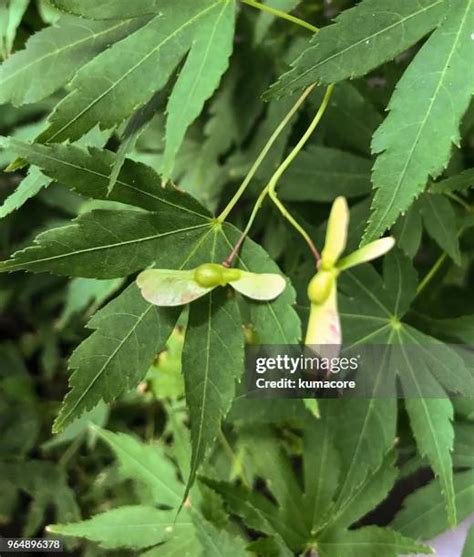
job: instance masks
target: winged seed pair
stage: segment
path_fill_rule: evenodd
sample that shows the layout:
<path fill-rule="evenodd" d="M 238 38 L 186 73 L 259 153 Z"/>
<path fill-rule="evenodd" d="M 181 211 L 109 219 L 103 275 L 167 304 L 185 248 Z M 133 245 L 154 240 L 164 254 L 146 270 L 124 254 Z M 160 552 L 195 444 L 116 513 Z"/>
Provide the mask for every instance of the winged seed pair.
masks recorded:
<path fill-rule="evenodd" d="M 337 281 L 340 273 L 354 266 L 368 262 L 387 253 L 394 245 L 394 238 L 386 237 L 372 242 L 341 259 L 341 256 L 346 248 L 349 219 L 349 211 L 346 199 L 339 196 L 332 205 L 327 227 L 325 244 L 322 252 L 317 271 L 308 286 L 308 297 L 311 305 L 305 343 L 312 346 L 332 344 L 340 345 L 342 341 L 340 321 L 337 303 Z M 180 306 L 191 302 L 207 294 L 219 286 L 224 287 L 229 285 L 240 294 L 257 301 L 273 301 L 286 289 L 286 281 L 283 276 L 273 273 L 255 273 L 214 263 L 205 263 L 194 269 L 186 270 L 148 269 L 137 276 L 137 284 L 144 298 L 149 302 L 158 306 Z"/>

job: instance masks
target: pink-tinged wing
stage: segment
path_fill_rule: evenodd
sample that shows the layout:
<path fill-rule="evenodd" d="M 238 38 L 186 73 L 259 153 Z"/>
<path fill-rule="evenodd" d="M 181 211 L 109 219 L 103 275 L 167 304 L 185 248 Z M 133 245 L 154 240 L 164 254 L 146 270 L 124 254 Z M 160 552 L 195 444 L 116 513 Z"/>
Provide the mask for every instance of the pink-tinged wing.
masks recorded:
<path fill-rule="evenodd" d="M 337 197 L 332 206 L 327 226 L 325 244 L 321 255 L 323 264 L 330 266 L 334 265 L 342 254 L 346 247 L 349 221 L 349 211 L 346 199 L 343 197 Z"/>
<path fill-rule="evenodd" d="M 231 286 L 240 293 L 252 299 L 260 301 L 268 301 L 277 298 L 284 290 L 286 286 L 286 281 L 283 276 L 276 274 L 260 274 L 241 271 L 241 279 L 229 282 Z"/>
<path fill-rule="evenodd" d="M 342 342 L 341 327 L 337 304 L 337 286 L 335 281 L 331 290 L 330 294 L 324 303 L 320 304 L 311 304 L 311 308 L 305 344 L 311 347 L 319 354 L 327 352 L 328 345 L 335 348 L 337 353 Z"/>
<path fill-rule="evenodd" d="M 202 287 L 196 283 L 193 277 L 194 271 L 165 270 L 161 269 L 152 269 L 144 271 L 138 275 L 136 282 L 141 291 L 143 297 L 149 302 L 158 306 L 178 306 L 186 304 L 193 301 L 209 292 L 213 288 L 206 288 Z"/>

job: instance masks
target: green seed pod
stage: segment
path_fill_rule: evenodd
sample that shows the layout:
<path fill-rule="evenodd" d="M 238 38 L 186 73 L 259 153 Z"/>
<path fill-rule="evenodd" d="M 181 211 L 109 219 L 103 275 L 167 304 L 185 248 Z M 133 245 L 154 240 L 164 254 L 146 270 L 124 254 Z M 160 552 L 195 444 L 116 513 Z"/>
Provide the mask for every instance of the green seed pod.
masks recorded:
<path fill-rule="evenodd" d="M 226 268 L 224 267 L 222 272 L 223 274 L 223 279 L 225 282 L 225 284 L 234 281 L 241 279 L 242 273 L 240 269 L 232 268 Z"/>
<path fill-rule="evenodd" d="M 202 287 L 207 288 L 211 288 L 217 286 L 226 284 L 226 281 L 224 279 L 224 266 L 212 263 L 207 263 L 201 265 L 195 269 L 194 274 L 194 281 Z"/>
<path fill-rule="evenodd" d="M 323 304 L 328 298 L 334 283 L 335 277 L 334 273 L 330 271 L 319 270 L 309 283 L 308 290 L 308 297 L 313 304 Z"/>

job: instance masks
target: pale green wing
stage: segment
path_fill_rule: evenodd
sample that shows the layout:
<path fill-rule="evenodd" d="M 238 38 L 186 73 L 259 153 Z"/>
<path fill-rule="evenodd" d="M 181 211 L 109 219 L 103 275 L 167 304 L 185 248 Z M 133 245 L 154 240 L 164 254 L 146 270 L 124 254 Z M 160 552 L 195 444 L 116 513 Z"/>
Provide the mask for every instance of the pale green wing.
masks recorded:
<path fill-rule="evenodd" d="M 337 197 L 332 206 L 328 222 L 326 234 L 325 245 L 322 254 L 322 261 L 324 265 L 333 266 L 345 249 L 347 241 L 347 235 L 349 220 L 349 211 L 346 199 L 343 197 Z"/>
<path fill-rule="evenodd" d="M 285 289 L 286 285 L 286 281 L 283 276 L 276 274 L 259 274 L 241 271 L 241 278 L 229 283 L 238 292 L 252 299 L 262 301 L 268 301 L 277 298 Z"/>
<path fill-rule="evenodd" d="M 337 268 L 342 271 L 363 263 L 368 262 L 385 254 L 393 248 L 395 241 L 393 237 L 385 237 L 370 243 L 363 247 L 355 251 L 343 259 L 337 264 Z"/>
<path fill-rule="evenodd" d="M 342 340 L 341 327 L 337 304 L 337 285 L 335 280 L 330 293 L 324 304 L 316 304 L 312 303 L 305 344 L 311 346 L 318 353 L 324 352 L 324 345 L 340 346 Z"/>
<path fill-rule="evenodd" d="M 153 269 L 144 271 L 138 275 L 136 282 L 141 291 L 143 297 L 149 302 L 158 306 L 178 306 L 186 304 L 193 301 L 210 292 L 213 288 L 204 288 L 197 284 L 194 279 L 194 271 L 167 270 L 159 269 Z"/>

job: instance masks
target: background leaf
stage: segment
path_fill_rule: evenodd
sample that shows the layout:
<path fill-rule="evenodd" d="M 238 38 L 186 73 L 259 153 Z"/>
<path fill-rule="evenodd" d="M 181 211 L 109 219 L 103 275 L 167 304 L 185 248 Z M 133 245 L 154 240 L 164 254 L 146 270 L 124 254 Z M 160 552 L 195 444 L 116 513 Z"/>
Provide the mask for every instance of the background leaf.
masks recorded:
<path fill-rule="evenodd" d="M 355 531 L 337 532 L 334 537 L 328 534 L 322 539 L 319 545 L 322 557 L 377 557 L 383 550 L 383 555 L 389 557 L 394 557 L 413 552 L 424 554 L 429 554 L 433 553 L 431 549 L 422 546 L 408 539 L 393 531 L 388 530 L 375 527 L 366 527 Z"/>
<path fill-rule="evenodd" d="M 132 273 L 157 261 L 170 266 L 174 260 L 173 253 L 179 260 L 181 253 L 180 243 L 183 248 L 201 237 L 204 229 L 208 226 L 195 218 L 183 215 L 186 224 L 177 222 L 176 215 L 158 218 L 157 214 L 126 210 L 122 211 L 96 210 L 80 216 L 73 224 L 45 232 L 39 235 L 35 245 L 14 254 L 10 260 L 0 264 L 0 271 L 11 271 L 25 269 L 35 272 L 48 271 L 71 276 L 103 279 L 120 277 Z"/>
<path fill-rule="evenodd" d="M 445 179 L 432 185 L 430 189 L 433 193 L 442 193 L 460 191 L 466 190 L 470 188 L 474 187 L 474 169 L 468 169 L 458 174 Z"/>
<path fill-rule="evenodd" d="M 188 493 L 200 465 L 204 459 L 219 431 L 221 422 L 229 410 L 235 391 L 235 384 L 242 372 L 243 364 L 243 340 L 238 307 L 235 299 L 227 298 L 226 293 L 222 288 L 211 292 L 203 298 L 196 301 L 191 305 L 183 353 L 183 372 L 185 380 L 186 397 L 191 419 L 192 456 L 190 473 L 187 484 L 186 494 Z"/>
<path fill-rule="evenodd" d="M 84 21 L 73 17 L 64 16 L 53 26 L 45 29 L 31 37 L 24 50 L 18 51 L 0 66 L 0 103 L 10 102 L 17 106 L 38 101 L 53 93 L 71 80 L 79 68 L 87 63 L 111 44 L 124 38 L 144 25 L 145 20 L 105 22 Z"/>
<path fill-rule="evenodd" d="M 405 406 L 410 417 L 410 421 L 420 452 L 421 456 L 427 456 L 434 471 L 440 478 L 443 493 L 446 499 L 449 524 L 453 527 L 456 523 L 455 497 L 454 493 L 451 452 L 453 447 L 454 433 L 451 422 L 453 418 L 453 409 L 450 400 L 437 400 L 421 399 L 419 400 L 405 400 Z"/>
<path fill-rule="evenodd" d="M 417 539 L 430 539 L 449 529 L 449 525 L 445 508 L 445 502 L 441 494 L 440 486 L 438 480 L 419 489 L 407 497 L 402 510 L 397 516 L 392 524 L 393 528 L 405 535 Z M 474 500 L 473 496 L 474 486 L 474 470 L 457 473 L 454 477 L 454 488 L 458 521 L 462 521 L 474 511 Z"/>
<path fill-rule="evenodd" d="M 174 2 L 166 0 L 160 4 L 160 14 L 155 16 L 142 28 L 94 59 L 88 66 L 78 73 L 71 84 L 71 92 L 57 107 L 50 119 L 50 127 L 38 138 L 44 142 L 59 142 L 68 139 L 77 139 L 99 121 L 101 128 L 111 128 L 120 123 L 135 110 L 146 103 L 154 93 L 164 87 L 171 74 L 193 43 L 196 31 L 208 15 L 222 4 L 222 0 L 196 0 L 195 2 L 182 4 L 179 11 L 174 9 Z M 160 73 L 153 70 L 160 63 Z M 125 52 L 128 56 L 121 56 L 119 52 Z M 121 64 L 116 64 L 117 57 L 121 60 Z"/>
<path fill-rule="evenodd" d="M 255 25 L 254 38 L 256 45 L 264 40 L 265 35 L 272 24 L 277 18 L 269 12 L 262 11 L 258 13 L 257 20 Z M 301 3 L 301 0 L 264 0 L 263 3 L 275 9 L 285 12 L 290 12 Z"/>
<path fill-rule="evenodd" d="M 49 179 L 44 176 L 38 169 L 32 169 L 26 177 L 21 182 L 16 189 L 3 203 L 0 208 L 0 219 L 19 209 L 29 199 L 33 197 L 50 183 Z"/>
<path fill-rule="evenodd" d="M 7 58 L 12 50 L 16 35 L 17 30 L 28 7 L 29 0 L 5 0 L 0 7 L 0 26 L 1 52 L 3 58 Z"/>
<path fill-rule="evenodd" d="M 363 195 L 370 192 L 370 171 L 371 165 L 370 161 L 343 151 L 311 144 L 306 150 L 300 153 L 294 163 L 283 176 L 279 186 L 279 194 L 282 199 L 299 202 L 310 201 L 331 201 L 341 195 L 349 198 Z"/>
<path fill-rule="evenodd" d="M 89 323 L 89 328 L 96 329 L 94 333 L 79 346 L 71 357 L 69 365 L 73 373 L 70 380 L 71 389 L 65 399 L 60 413 L 54 426 L 56 432 L 86 411 L 92 408 L 101 400 L 109 401 L 137 385 L 144 376 L 157 353 L 161 350 L 175 325 L 179 313 L 174 310 L 159 308 L 147 303 L 141 296 L 136 286 L 132 284 L 128 289 L 97 313 Z"/>
<path fill-rule="evenodd" d="M 162 448 L 141 443 L 129 435 L 115 433 L 97 428 L 93 428 L 98 434 L 112 449 L 121 463 L 121 472 L 126 476 L 144 482 L 150 490 L 154 501 L 159 504 L 177 508 L 180 504 L 184 486 L 176 479 L 176 472 L 170 461 L 165 458 Z"/>
<path fill-rule="evenodd" d="M 163 173 L 165 177 L 170 176 L 174 165 L 174 159 L 184 137 L 187 128 L 201 112 L 205 101 L 212 95 L 228 65 L 228 60 L 232 52 L 234 31 L 235 13 L 235 3 L 231 0 L 216 2 L 213 7 L 201 21 L 194 35 L 193 44 L 168 101 L 167 107 L 166 140 L 166 146 L 164 154 Z"/>
<path fill-rule="evenodd" d="M 372 150 L 379 155 L 373 169 L 373 181 L 376 191 L 372 205 L 372 213 L 364 238 L 365 243 L 380 236 L 424 189 L 429 178 L 438 176 L 448 163 L 452 143 L 459 143 L 459 128 L 460 120 L 467 108 L 474 89 L 474 80 L 468 61 L 474 54 L 474 43 L 469 37 L 469 29 L 473 27 L 474 15 L 472 0 L 457 0 L 443 3 L 449 7 L 447 17 L 422 47 L 399 82 L 389 104 L 390 113 L 373 137 Z M 441 128 L 444 134 L 434 143 L 433 138 Z M 420 74 L 425 75 L 424 79 L 419 79 Z M 451 95 L 455 89 L 456 97 Z"/>
<path fill-rule="evenodd" d="M 146 15 L 150 15 L 158 12 L 160 7 L 159 0 L 134 0 L 133 4 L 125 0 L 105 0 L 99 4 L 91 0 L 50 0 L 53 6 L 63 11 L 88 18 L 93 19 L 126 19 Z"/>
<path fill-rule="evenodd" d="M 125 547 L 133 549 L 145 548 L 165 541 L 175 529 L 181 535 L 186 537 L 188 530 L 192 528 L 192 524 L 183 512 L 175 523 L 176 512 L 171 510 L 159 510 L 153 507 L 135 505 L 113 509 L 97 515 L 90 519 L 81 522 L 68 524 L 57 524 L 48 527 L 48 533 L 85 538 L 94 541 L 99 542 L 102 547 L 110 549 Z"/>
<path fill-rule="evenodd" d="M 283 76 L 270 90 L 271 96 L 282 96 L 303 88 L 317 81 L 328 84 L 364 75 L 387 60 L 391 59 L 416 42 L 436 26 L 444 14 L 445 7 L 441 0 L 421 0 L 415 4 L 409 0 L 401 0 L 390 12 L 377 0 L 364 0 L 354 8 L 342 12 L 333 25 L 324 28 L 314 35 L 309 46 L 293 64 L 292 70 Z"/>
<path fill-rule="evenodd" d="M 457 234 L 457 228 L 456 215 L 449 200 L 442 196 L 438 195 L 431 195 L 427 194 L 421 198 L 419 208 L 422 214 L 425 226 L 428 232 L 443 250 L 447 252 L 456 264 L 460 265 L 461 261 L 461 256 L 459 246 L 459 240 Z"/>
<path fill-rule="evenodd" d="M 468 530 L 468 534 L 464 547 L 462 557 L 467 557 L 474 552 L 474 528 L 472 527 Z"/>

